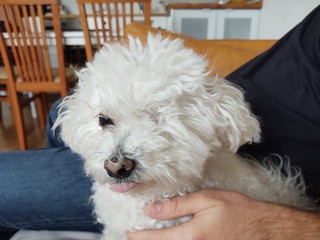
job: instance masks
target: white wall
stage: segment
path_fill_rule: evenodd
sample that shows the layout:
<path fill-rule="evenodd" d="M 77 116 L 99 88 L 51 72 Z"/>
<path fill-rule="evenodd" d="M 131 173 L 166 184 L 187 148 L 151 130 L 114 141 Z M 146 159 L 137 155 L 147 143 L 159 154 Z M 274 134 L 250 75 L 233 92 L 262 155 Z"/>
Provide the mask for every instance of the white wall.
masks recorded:
<path fill-rule="evenodd" d="M 258 35 L 260 39 L 278 39 L 291 29 L 298 23 L 310 12 L 317 6 L 320 4 L 320 0 L 263 0 L 263 6 L 261 12 L 260 21 L 259 34 Z"/>

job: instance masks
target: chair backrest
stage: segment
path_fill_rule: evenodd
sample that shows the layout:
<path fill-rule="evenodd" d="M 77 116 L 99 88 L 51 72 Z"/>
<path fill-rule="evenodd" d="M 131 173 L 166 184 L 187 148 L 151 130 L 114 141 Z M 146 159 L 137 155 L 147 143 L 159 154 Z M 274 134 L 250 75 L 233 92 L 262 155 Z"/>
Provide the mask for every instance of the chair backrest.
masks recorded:
<path fill-rule="evenodd" d="M 126 25 L 133 22 L 151 25 L 151 0 L 77 0 L 82 28 L 85 40 L 85 46 L 87 61 L 91 61 L 95 50 L 101 48 L 105 42 L 118 41 L 124 37 L 124 29 Z"/>
<path fill-rule="evenodd" d="M 0 13 L 3 18 L 5 30 L 1 32 L 0 41 L 1 52 L 9 79 L 14 79 L 16 91 L 45 92 L 60 92 L 64 87 L 67 92 L 66 81 L 66 76 L 64 60 L 64 55 L 62 41 L 62 35 L 60 23 L 58 4 L 58 0 L 0 0 Z M 58 70 L 59 82 L 55 76 L 57 73 L 54 72 L 52 62 L 49 55 L 53 53 L 58 62 Z M 53 29 L 47 29 L 45 21 L 52 21 Z M 45 14 L 44 10 L 46 6 L 50 6 L 51 10 L 50 15 Z M 13 72 L 13 65 L 15 68 Z M 9 51 L 12 55 L 8 54 Z"/>

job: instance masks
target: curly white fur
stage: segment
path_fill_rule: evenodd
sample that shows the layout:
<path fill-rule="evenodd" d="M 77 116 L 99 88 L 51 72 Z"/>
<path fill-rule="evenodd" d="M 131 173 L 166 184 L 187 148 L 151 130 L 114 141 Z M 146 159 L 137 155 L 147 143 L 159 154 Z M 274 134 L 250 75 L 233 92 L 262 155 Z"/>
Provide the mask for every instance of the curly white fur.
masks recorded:
<path fill-rule="evenodd" d="M 130 38 L 127 44 L 117 43 L 103 47 L 95 56 L 93 61 L 78 73 L 79 81 L 74 93 L 63 101 L 59 117 L 55 126 L 62 125 L 62 138 L 71 148 L 85 159 L 85 172 L 94 179 L 93 190 L 93 198 L 98 221 L 105 225 L 104 239 L 125 240 L 127 230 L 158 228 L 176 224 L 186 219 L 181 219 L 174 221 L 156 221 L 145 216 L 142 209 L 145 203 L 210 187 L 239 191 L 253 198 L 281 203 L 304 208 L 309 207 L 309 202 L 305 196 L 305 188 L 300 173 L 293 174 L 287 169 L 287 176 L 282 175 L 278 165 L 266 167 L 251 160 L 246 160 L 234 154 L 243 143 L 260 141 L 260 130 L 258 120 L 251 112 L 248 105 L 244 100 L 242 91 L 225 80 L 208 76 L 206 60 L 189 49 L 185 48 L 181 40 L 172 40 L 159 36 L 149 35 L 145 46 L 138 39 Z M 105 160 L 127 158 L 134 160 L 134 168 L 130 176 L 123 178 L 110 177 L 104 168 Z M 102 119 L 105 123 L 98 122 Z"/>

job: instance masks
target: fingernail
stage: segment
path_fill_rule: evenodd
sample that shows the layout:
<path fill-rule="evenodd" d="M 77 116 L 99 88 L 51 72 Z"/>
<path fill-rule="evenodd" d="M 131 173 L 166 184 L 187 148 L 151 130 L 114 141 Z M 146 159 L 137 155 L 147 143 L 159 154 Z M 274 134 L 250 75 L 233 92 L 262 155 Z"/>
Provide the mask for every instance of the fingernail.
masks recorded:
<path fill-rule="evenodd" d="M 163 203 L 167 201 L 171 201 L 168 199 L 164 199 L 162 200 L 156 200 L 158 201 L 148 203 L 145 207 L 146 207 L 149 212 L 159 213 L 163 211 Z"/>
<path fill-rule="evenodd" d="M 162 205 L 160 201 L 157 201 L 153 203 L 152 206 L 153 210 L 156 212 L 161 212 L 162 208 Z"/>

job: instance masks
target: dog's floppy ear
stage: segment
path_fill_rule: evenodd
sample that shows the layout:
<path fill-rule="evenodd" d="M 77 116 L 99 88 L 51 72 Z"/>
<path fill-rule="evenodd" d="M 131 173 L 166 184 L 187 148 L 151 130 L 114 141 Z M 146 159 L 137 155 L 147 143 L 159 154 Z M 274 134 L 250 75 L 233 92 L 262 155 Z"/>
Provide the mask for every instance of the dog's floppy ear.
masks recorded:
<path fill-rule="evenodd" d="M 214 128 L 218 139 L 224 147 L 228 148 L 231 152 L 236 152 L 241 145 L 250 142 L 258 142 L 260 139 L 260 128 L 258 120 L 251 112 L 249 106 L 244 99 L 243 92 L 238 87 L 234 86 L 226 80 L 219 78 L 211 78 L 209 88 L 210 95 L 212 100 L 212 104 L 211 108 L 214 120 Z"/>

